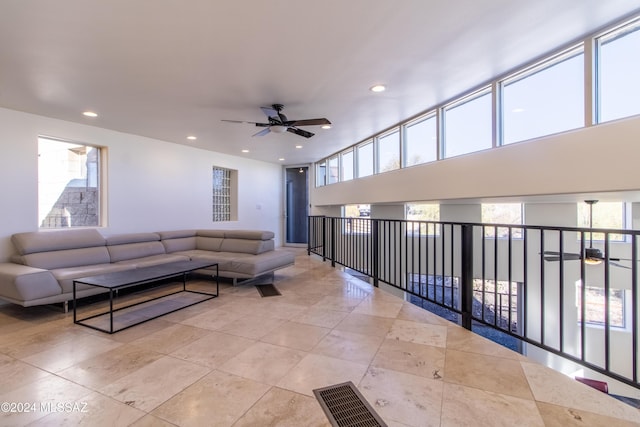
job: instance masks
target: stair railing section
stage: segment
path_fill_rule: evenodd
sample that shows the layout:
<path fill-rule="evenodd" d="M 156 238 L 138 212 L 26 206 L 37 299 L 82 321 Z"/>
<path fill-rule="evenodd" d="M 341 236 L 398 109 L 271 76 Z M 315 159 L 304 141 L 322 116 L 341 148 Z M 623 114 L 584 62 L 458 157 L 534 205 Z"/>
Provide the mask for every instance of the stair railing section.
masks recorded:
<path fill-rule="evenodd" d="M 493 331 L 526 346 L 528 354 L 543 350 L 639 389 L 640 299 L 638 288 L 640 231 L 520 225 L 441 222 L 385 219 L 309 216 L 308 252 L 369 277 L 375 287 L 382 283 L 404 291 L 407 298 L 470 329 Z"/>

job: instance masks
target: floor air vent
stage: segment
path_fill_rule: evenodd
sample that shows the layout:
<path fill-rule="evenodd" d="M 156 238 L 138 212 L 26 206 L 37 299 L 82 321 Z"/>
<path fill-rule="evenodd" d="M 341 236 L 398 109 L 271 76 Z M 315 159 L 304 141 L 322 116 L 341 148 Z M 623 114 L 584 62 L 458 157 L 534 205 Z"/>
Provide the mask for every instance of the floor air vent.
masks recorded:
<path fill-rule="evenodd" d="M 313 390 L 314 394 L 318 400 L 333 427 L 387 427 L 387 426 L 360 393 L 352 382 L 346 382 L 344 383 Z"/>
<path fill-rule="evenodd" d="M 277 288 L 272 284 L 263 284 L 261 285 L 255 285 L 259 292 L 262 297 L 277 296 L 281 295 L 281 294 Z"/>

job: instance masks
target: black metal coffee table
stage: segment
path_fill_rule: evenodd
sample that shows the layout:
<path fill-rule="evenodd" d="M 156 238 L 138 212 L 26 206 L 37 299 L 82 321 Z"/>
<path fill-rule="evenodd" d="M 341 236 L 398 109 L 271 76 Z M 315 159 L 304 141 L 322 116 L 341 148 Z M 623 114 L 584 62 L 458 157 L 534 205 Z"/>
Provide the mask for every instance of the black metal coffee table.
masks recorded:
<path fill-rule="evenodd" d="M 156 266 L 137 268 L 129 270 L 79 278 L 73 281 L 73 297 L 74 323 L 111 334 L 173 312 L 217 297 L 219 293 L 218 264 L 207 261 L 193 260 L 174 262 Z M 114 297 L 122 289 L 145 284 L 155 284 L 163 280 L 182 276 L 182 288 L 177 291 L 130 304 L 114 309 Z M 77 313 L 76 288 L 78 284 L 100 287 L 109 290 L 109 310 L 95 314 L 79 319 Z M 211 293 L 200 290 L 187 289 L 187 275 L 193 271 L 210 267 L 215 267 L 215 293 Z M 116 312 L 121 312 L 121 327 L 114 329 L 114 316 Z M 101 327 L 108 320 L 109 328 Z M 186 294 L 182 298 L 174 297 L 178 294 Z"/>

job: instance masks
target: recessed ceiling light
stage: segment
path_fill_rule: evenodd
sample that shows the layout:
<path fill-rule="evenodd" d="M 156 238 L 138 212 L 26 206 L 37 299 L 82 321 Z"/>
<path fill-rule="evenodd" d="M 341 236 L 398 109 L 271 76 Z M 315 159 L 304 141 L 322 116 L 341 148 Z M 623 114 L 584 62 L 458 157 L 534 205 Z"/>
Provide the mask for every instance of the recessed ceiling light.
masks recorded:
<path fill-rule="evenodd" d="M 295 148 L 297 149 L 301 149 L 302 147 L 302 145 L 296 145 Z"/>
<path fill-rule="evenodd" d="M 331 129 L 331 125 L 322 125 L 321 128 L 324 129 Z"/>
<path fill-rule="evenodd" d="M 195 136 L 191 135 L 186 137 L 188 138 L 186 139 L 191 140 L 195 140 L 198 138 Z"/>
<path fill-rule="evenodd" d="M 244 149 L 243 148 L 242 153 L 249 153 L 249 150 L 248 149 Z"/>
<path fill-rule="evenodd" d="M 375 85 L 370 88 L 370 91 L 375 92 L 377 93 L 382 92 L 386 90 L 386 86 L 385 86 L 381 84 L 377 84 L 379 85 Z"/>
<path fill-rule="evenodd" d="M 286 158 L 280 158 L 277 160 L 282 161 L 286 160 L 284 159 Z"/>
<path fill-rule="evenodd" d="M 511 111 L 515 113 L 520 113 L 525 111 L 525 109 L 523 108 L 516 108 Z"/>
<path fill-rule="evenodd" d="M 85 116 L 93 118 L 97 117 L 98 115 L 97 113 L 90 111 L 86 111 L 82 113 Z"/>

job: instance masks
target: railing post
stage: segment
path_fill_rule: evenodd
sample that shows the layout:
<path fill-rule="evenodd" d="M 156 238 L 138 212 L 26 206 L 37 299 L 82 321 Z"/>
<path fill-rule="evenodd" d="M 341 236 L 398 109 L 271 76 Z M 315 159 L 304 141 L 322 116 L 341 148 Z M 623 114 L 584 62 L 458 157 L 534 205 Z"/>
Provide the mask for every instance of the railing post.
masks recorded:
<path fill-rule="evenodd" d="M 463 224 L 461 226 L 461 286 L 460 284 L 461 294 L 462 325 L 465 329 L 472 330 L 473 306 L 473 225 Z"/>
<path fill-rule="evenodd" d="M 336 251 L 336 228 L 337 218 L 331 216 L 330 221 L 330 258 L 332 267 L 335 267 Z"/>
<path fill-rule="evenodd" d="M 312 230 L 315 223 L 312 216 L 308 216 L 307 238 L 307 253 L 309 257 L 311 254 L 312 240 Z"/>
<path fill-rule="evenodd" d="M 327 237 L 326 230 L 326 225 L 327 217 L 323 215 L 322 220 L 322 257 L 323 261 L 326 261 L 326 249 L 327 245 L 326 238 Z"/>
<path fill-rule="evenodd" d="M 371 219 L 371 224 L 372 246 L 371 250 L 372 262 L 372 267 L 373 285 L 378 288 L 379 284 L 379 238 L 378 219 Z"/>

